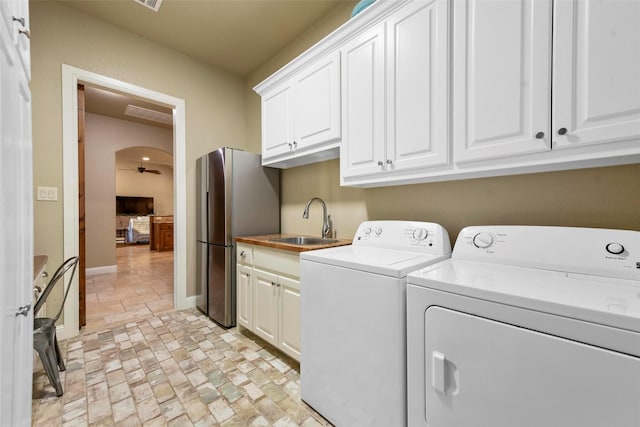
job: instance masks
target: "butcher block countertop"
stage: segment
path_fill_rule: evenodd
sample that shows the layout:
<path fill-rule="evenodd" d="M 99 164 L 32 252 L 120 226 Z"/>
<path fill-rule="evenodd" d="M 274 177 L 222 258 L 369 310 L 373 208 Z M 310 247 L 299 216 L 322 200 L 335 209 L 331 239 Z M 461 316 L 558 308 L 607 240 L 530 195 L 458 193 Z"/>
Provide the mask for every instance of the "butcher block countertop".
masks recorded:
<path fill-rule="evenodd" d="M 298 237 L 302 236 L 307 237 L 313 237 L 317 238 L 317 236 L 313 236 L 292 234 L 272 234 L 268 235 L 235 237 L 236 242 L 240 242 L 249 244 L 262 246 L 295 252 L 303 252 L 311 250 L 321 249 L 346 245 L 350 245 L 353 241 L 345 239 L 338 239 L 334 242 L 325 244 L 299 245 L 272 241 L 272 239 L 291 237 Z"/>

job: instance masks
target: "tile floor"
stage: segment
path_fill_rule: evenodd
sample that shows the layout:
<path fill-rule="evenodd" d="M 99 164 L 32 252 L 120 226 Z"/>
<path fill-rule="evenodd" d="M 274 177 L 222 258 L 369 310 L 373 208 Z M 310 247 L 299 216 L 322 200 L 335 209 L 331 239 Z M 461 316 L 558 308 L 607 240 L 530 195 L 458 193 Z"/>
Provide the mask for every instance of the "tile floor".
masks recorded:
<path fill-rule="evenodd" d="M 331 425 L 300 400 L 299 365 L 248 332 L 221 328 L 195 309 L 176 311 L 157 301 L 166 300 L 167 272 L 158 278 L 153 272 L 162 267 L 151 268 L 152 261 L 141 261 L 158 254 L 149 254 L 148 247 L 128 246 L 126 252 L 118 253 L 119 273 L 109 279 L 93 276 L 95 311 L 88 310 L 88 324 L 78 336 L 60 343 L 67 367 L 61 374 L 65 393 L 57 398 L 38 360 L 35 366 L 33 380 L 32 421 L 34 426 L 305 426 Z M 156 284 L 149 291 L 141 291 L 140 283 L 145 280 Z M 120 270 L 121 263 L 130 265 Z M 149 299 L 136 299 L 145 294 Z"/>
<path fill-rule="evenodd" d="M 149 245 L 129 245 L 116 248 L 116 258 L 119 272 L 114 273 L 86 276 L 86 287 L 87 329 L 120 323 L 164 312 L 173 308 L 173 251 L 158 252 L 149 250 Z"/>

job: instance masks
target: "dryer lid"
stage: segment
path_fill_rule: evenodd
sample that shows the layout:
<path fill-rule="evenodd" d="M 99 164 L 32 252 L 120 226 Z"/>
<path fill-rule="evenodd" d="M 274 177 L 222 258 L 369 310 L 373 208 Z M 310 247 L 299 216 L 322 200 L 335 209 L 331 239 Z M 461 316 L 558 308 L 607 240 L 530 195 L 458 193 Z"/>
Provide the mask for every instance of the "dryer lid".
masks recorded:
<path fill-rule="evenodd" d="M 407 278 L 407 283 L 441 291 L 522 308 L 614 327 L 636 332 L 640 332 L 640 281 L 528 268 L 516 266 L 492 264 L 458 259 L 448 259 L 437 265 L 410 273 Z"/>
<path fill-rule="evenodd" d="M 403 251 L 374 247 L 352 245 L 304 252 L 300 254 L 301 261 L 311 261 L 351 269 L 398 278 L 404 278 L 410 272 L 445 259 L 450 255 L 435 255 L 409 251 Z"/>

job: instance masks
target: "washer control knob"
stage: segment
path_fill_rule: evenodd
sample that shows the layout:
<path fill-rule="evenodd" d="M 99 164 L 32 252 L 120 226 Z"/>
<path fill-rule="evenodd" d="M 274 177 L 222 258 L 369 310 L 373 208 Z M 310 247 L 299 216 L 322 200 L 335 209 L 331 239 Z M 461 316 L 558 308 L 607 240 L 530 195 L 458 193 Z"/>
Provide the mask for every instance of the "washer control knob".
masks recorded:
<path fill-rule="evenodd" d="M 606 245 L 606 250 L 611 254 L 617 255 L 622 253 L 626 250 L 622 244 L 615 242 L 613 242 Z"/>
<path fill-rule="evenodd" d="M 481 248 L 487 248 L 491 246 L 494 242 L 493 236 L 490 234 L 486 232 L 480 232 L 473 237 L 473 242 L 476 247 Z"/>
<path fill-rule="evenodd" d="M 375 233 L 377 236 L 381 235 L 383 230 L 381 229 L 383 228 L 380 227 L 376 228 Z"/>
<path fill-rule="evenodd" d="M 417 228 L 413 230 L 412 237 L 416 240 L 421 241 L 426 239 L 428 235 L 428 230 L 424 228 Z"/>
<path fill-rule="evenodd" d="M 367 228 L 363 228 L 365 229 L 363 230 L 366 235 L 369 235 L 370 234 L 372 230 L 371 227 L 365 227 Z"/>

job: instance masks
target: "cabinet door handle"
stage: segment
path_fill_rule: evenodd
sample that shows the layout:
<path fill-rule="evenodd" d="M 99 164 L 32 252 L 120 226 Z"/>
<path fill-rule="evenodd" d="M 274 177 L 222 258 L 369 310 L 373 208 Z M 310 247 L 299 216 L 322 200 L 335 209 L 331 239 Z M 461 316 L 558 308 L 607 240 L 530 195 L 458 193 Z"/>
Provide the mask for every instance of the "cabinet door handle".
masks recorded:
<path fill-rule="evenodd" d="M 297 148 L 297 143 L 295 140 L 293 143 L 294 148 Z"/>
<path fill-rule="evenodd" d="M 272 281 L 271 284 L 273 286 L 277 285 L 276 284 L 276 283 Z"/>
<path fill-rule="evenodd" d="M 19 307 L 15 314 L 17 316 L 15 317 L 22 315 L 26 317 L 31 308 L 31 303 L 26 303 L 28 304 Z"/>
<path fill-rule="evenodd" d="M 21 29 L 19 31 L 20 34 L 24 34 L 29 40 L 30 38 L 30 34 L 29 30 L 25 30 Z"/>
<path fill-rule="evenodd" d="M 240 255 L 241 257 L 245 257 L 246 255 L 246 251 L 242 250 L 244 251 L 241 251 Z"/>
<path fill-rule="evenodd" d="M 377 163 L 379 166 L 383 166 L 383 162 L 382 161 L 378 161 Z"/>
<path fill-rule="evenodd" d="M 559 135 L 565 135 L 567 133 L 567 129 L 563 127 L 559 129 L 558 132 Z"/>
<path fill-rule="evenodd" d="M 292 143 L 288 143 L 289 148 L 291 151 L 292 147 Z"/>
<path fill-rule="evenodd" d="M 393 163 L 392 160 L 388 159 L 386 161 L 387 164 L 391 165 Z"/>
<path fill-rule="evenodd" d="M 23 17 L 17 18 L 19 17 L 12 16 L 12 21 L 17 22 L 18 22 L 24 27 L 26 23 L 25 18 Z"/>
<path fill-rule="evenodd" d="M 538 132 L 537 134 L 536 132 L 535 138 L 538 139 L 543 139 L 545 135 L 544 132 Z"/>

